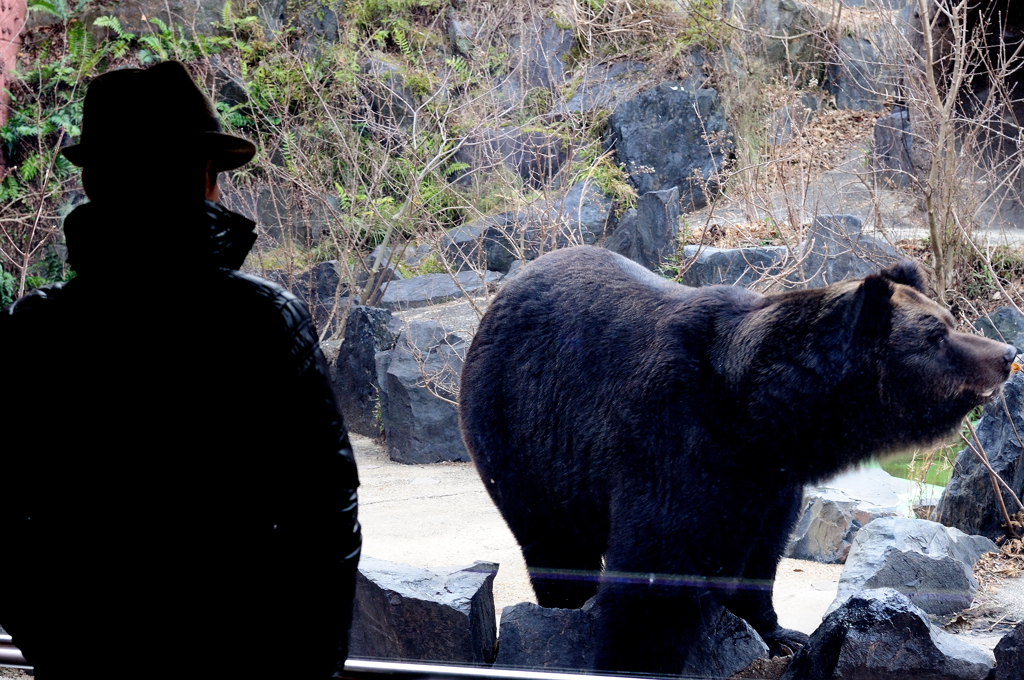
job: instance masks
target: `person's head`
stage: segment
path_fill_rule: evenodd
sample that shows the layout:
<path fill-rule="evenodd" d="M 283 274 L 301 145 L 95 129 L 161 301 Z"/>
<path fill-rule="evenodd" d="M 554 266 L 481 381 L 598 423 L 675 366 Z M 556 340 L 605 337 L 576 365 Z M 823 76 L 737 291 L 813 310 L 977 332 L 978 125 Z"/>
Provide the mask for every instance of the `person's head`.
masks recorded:
<path fill-rule="evenodd" d="M 82 167 L 83 186 L 91 201 L 146 203 L 172 201 L 167 207 L 217 198 L 217 173 L 244 165 L 255 153 L 255 147 L 245 139 L 222 133 L 214 106 L 195 84 L 183 65 L 178 62 L 163 62 L 146 69 L 125 69 L 104 73 L 91 83 L 86 95 L 83 116 L 83 134 L 79 144 L 65 148 L 62 153 L 73 163 Z"/>

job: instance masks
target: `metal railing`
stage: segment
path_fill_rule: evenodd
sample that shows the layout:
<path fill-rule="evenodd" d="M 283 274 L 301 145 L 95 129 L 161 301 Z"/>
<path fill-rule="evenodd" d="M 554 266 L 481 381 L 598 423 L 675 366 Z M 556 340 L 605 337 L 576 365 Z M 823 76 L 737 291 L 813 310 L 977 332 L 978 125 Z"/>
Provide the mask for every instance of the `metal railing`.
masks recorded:
<path fill-rule="evenodd" d="M 594 674 L 506 669 L 474 666 L 456 666 L 426 663 L 348 659 L 345 664 L 344 679 L 349 680 L 381 680 L 385 676 L 398 680 L 595 680 L 600 675 Z M 12 642 L 11 635 L 0 635 L 0 666 L 27 669 L 31 669 L 21 652 Z M 620 676 L 602 676 L 624 678 Z"/>

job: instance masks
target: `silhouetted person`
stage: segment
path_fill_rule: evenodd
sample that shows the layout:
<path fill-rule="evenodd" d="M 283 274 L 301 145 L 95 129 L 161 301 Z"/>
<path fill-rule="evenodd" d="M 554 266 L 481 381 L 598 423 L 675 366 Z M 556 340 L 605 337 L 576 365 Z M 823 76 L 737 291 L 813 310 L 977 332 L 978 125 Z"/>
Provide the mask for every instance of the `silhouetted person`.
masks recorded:
<path fill-rule="evenodd" d="M 215 111 L 180 63 L 166 62 L 149 68 L 113 71 L 94 79 L 86 94 L 82 142 L 63 151 L 79 167 L 89 201 L 65 219 L 67 257 L 78 277 L 33 292 L 0 313 L 0 481 L 0 621 L 43 680 L 96 677 L 152 678 L 165 677 L 306 679 L 329 677 L 345 660 L 360 537 L 356 514 L 357 473 L 350 445 L 326 375 L 326 366 L 305 305 L 279 287 L 237 271 L 255 239 L 254 223 L 217 205 L 216 173 L 241 166 L 255 155 L 251 142 L 221 133 Z"/>

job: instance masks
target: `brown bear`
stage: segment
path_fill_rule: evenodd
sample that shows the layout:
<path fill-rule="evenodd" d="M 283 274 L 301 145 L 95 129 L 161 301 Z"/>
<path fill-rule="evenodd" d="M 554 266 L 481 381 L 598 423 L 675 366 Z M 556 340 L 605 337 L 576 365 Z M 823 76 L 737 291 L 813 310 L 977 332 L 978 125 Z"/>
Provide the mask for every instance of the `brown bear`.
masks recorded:
<path fill-rule="evenodd" d="M 821 288 L 764 295 L 733 286 L 690 288 L 672 283 L 605 249 L 579 246 L 543 256 L 503 286 L 483 318 L 463 366 L 460 413 L 464 439 L 487 489 L 521 546 L 540 606 L 577 608 L 596 593 L 597 669 L 679 674 L 690 650 L 724 606 L 751 624 L 775 652 L 804 644 L 807 635 L 779 627 L 771 597 L 775 571 L 800 510 L 803 488 L 871 456 L 935 442 L 953 433 L 969 410 L 994 398 L 1007 378 L 1016 349 L 1002 343 L 954 331 L 953 316 L 925 296 L 923 272 L 908 260 L 874 275 Z"/>

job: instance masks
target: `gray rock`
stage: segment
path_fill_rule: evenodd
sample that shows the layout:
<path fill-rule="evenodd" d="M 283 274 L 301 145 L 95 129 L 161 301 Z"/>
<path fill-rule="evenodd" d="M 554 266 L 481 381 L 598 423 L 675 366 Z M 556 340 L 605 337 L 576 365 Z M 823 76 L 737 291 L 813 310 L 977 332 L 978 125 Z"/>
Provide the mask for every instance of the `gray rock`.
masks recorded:
<path fill-rule="evenodd" d="M 381 392 L 381 410 L 389 456 L 398 463 L 419 464 L 447 461 L 470 461 L 469 455 L 461 438 L 455 401 L 458 382 L 468 344 L 463 338 L 450 332 L 437 321 L 409 321 L 391 352 L 375 354 L 375 360 Z"/>
<path fill-rule="evenodd" d="M 966 447 L 957 457 L 950 480 L 942 497 L 938 514 L 941 522 L 971 534 L 979 534 L 994 539 L 1005 534 L 1001 512 L 987 471 L 970 449 Z M 1024 437 L 1024 372 L 1018 372 L 1003 386 L 1003 399 L 997 399 L 985 407 L 983 416 L 976 429 L 979 441 L 993 469 L 1014 491 L 1018 498 L 1024 497 L 1024 450 L 1017 435 Z M 1000 489 L 1008 511 L 1014 512 L 1018 509 L 1009 493 Z M 1012 420 L 1005 415 L 1007 409 L 1012 416 Z"/>
<path fill-rule="evenodd" d="M 1003 637 L 994 649 L 996 664 L 993 680 L 1024 680 L 1024 622 L 1020 622 L 1008 635 Z"/>
<path fill-rule="evenodd" d="M 822 24 L 820 15 L 811 5 L 793 0 L 740 0 L 735 3 L 744 14 L 748 23 L 752 22 L 759 30 L 759 34 L 775 36 L 803 36 L 785 41 L 777 39 L 762 38 L 760 42 L 768 62 L 785 63 L 787 59 L 797 68 L 802 64 L 822 62 L 820 50 L 813 34 Z"/>
<path fill-rule="evenodd" d="M 593 182 L 579 182 L 570 187 L 564 194 L 541 198 L 527 206 L 517 217 L 526 245 L 528 259 L 533 259 L 544 252 L 573 245 L 592 245 L 599 241 L 614 222 L 613 201 L 603 194 Z"/>
<path fill-rule="evenodd" d="M 103 4 L 102 15 L 112 16 L 118 20 L 123 30 L 131 32 L 137 35 L 151 33 L 158 28 L 147 20 L 154 17 L 162 21 L 169 27 L 177 25 L 195 29 L 198 34 L 209 35 L 213 33 L 213 24 L 222 21 L 223 2 L 219 0 L 116 0 Z M 59 21 L 49 15 L 45 15 L 52 21 Z M 87 21 L 87 26 L 93 22 Z"/>
<path fill-rule="evenodd" d="M 807 490 L 804 497 L 805 508 L 788 544 L 786 557 L 832 564 L 845 563 L 855 536 L 862 527 L 879 518 L 898 516 L 898 504 L 887 507 L 876 507 L 869 502 L 851 498 L 840 490 L 833 489 Z"/>
<path fill-rule="evenodd" d="M 1019 351 L 1024 350 L 1024 315 L 1012 307 L 1000 307 L 980 319 L 973 326 L 986 337 L 1014 345 Z"/>
<path fill-rule="evenodd" d="M 204 82 L 207 91 L 215 103 L 223 103 L 229 106 L 235 106 L 248 102 L 248 96 L 245 85 L 241 77 L 240 68 L 219 54 L 213 54 L 208 59 L 208 65 Z"/>
<path fill-rule="evenodd" d="M 382 266 L 397 267 L 400 263 L 412 267 L 417 267 L 430 255 L 431 249 L 429 244 L 424 243 L 419 245 L 408 245 L 397 247 L 390 247 L 385 249 L 383 245 L 379 245 L 363 260 L 367 267 L 372 268 L 374 262 L 378 256 L 382 256 Z"/>
<path fill-rule="evenodd" d="M 548 609 L 527 601 L 502 610 L 499 637 L 500 642 L 495 666 L 574 671 L 593 668 L 595 659 L 595 634 L 592 597 L 581 609 Z"/>
<path fill-rule="evenodd" d="M 348 430 L 365 436 L 379 438 L 383 432 L 379 401 L 380 384 L 377 377 L 375 355 L 393 349 L 397 338 L 388 327 L 392 315 L 388 310 L 363 306 L 353 306 L 348 313 L 344 338 L 332 367 L 332 385 Z"/>
<path fill-rule="evenodd" d="M 791 142 L 794 137 L 794 128 L 799 131 L 803 129 L 810 120 L 813 111 L 801 104 L 782 107 L 773 112 L 769 125 L 769 134 L 773 144 L 781 147 Z"/>
<path fill-rule="evenodd" d="M 433 571 L 372 558 L 364 555 L 359 564 L 349 649 L 350 658 L 364 658 L 486 664 L 494 660 L 496 641 L 496 623 L 493 596 L 493 581 L 499 565 L 477 561 L 473 566 L 449 571 Z"/>
<path fill-rule="evenodd" d="M 459 17 L 453 9 L 450 9 L 448 15 L 448 26 L 447 33 L 452 49 L 460 53 L 466 57 L 472 57 L 476 35 L 476 29 L 474 25 L 468 21 Z"/>
<path fill-rule="evenodd" d="M 914 173 L 912 159 L 913 139 L 911 134 L 908 111 L 903 108 L 896 108 L 890 114 L 879 118 L 875 123 L 873 131 L 873 144 L 871 156 L 871 167 L 876 180 L 895 187 L 909 187 Z"/>
<path fill-rule="evenodd" d="M 894 49 L 885 49 L 889 41 L 886 31 L 877 31 L 864 37 L 844 36 L 840 38 L 834 57 L 827 67 L 825 87 L 828 92 L 835 96 L 837 109 L 845 109 L 877 111 L 881 110 L 887 98 L 895 94 L 898 81 Z"/>
<path fill-rule="evenodd" d="M 593 598 L 581 610 L 546 609 L 532 603 L 523 603 L 504 609 L 501 617 L 500 642 L 495 666 L 574 670 L 593 667 L 596 652 L 594 620 L 597 612 Z M 682 677 L 706 677 L 727 678 L 749 666 L 755 659 L 768 657 L 768 647 L 753 629 L 743 620 L 723 609 L 709 633 L 691 653 L 684 666 Z"/>
<path fill-rule="evenodd" d="M 449 230 L 441 240 L 441 253 L 456 271 L 463 271 L 471 269 L 507 272 L 516 258 L 515 252 L 519 249 L 514 243 L 514 236 L 518 231 L 518 222 L 513 212 L 480 219 Z"/>
<path fill-rule="evenodd" d="M 809 229 L 807 239 L 802 245 L 805 253 L 800 269 L 789 277 L 793 282 L 810 287 L 819 287 L 848 279 L 866 276 L 900 259 L 900 254 L 882 240 L 861 234 L 862 222 L 858 217 L 851 215 L 817 215 Z"/>
<path fill-rule="evenodd" d="M 376 115 L 378 124 L 390 135 L 400 129 L 411 129 L 414 116 L 419 104 L 419 99 L 415 92 L 408 88 L 399 68 L 385 61 L 375 58 L 369 58 L 361 65 L 361 72 L 364 76 L 365 87 L 369 96 L 371 108 Z"/>
<path fill-rule="evenodd" d="M 679 221 L 679 190 L 675 187 L 665 190 L 648 192 L 638 198 L 636 209 L 628 211 L 613 234 L 608 239 L 604 247 L 627 257 L 654 272 L 665 263 L 675 260 L 676 256 Z"/>
<path fill-rule="evenodd" d="M 838 595 L 828 611 L 835 611 L 848 599 L 868 589 L 892 588 L 906 595 L 914 604 L 930 614 L 950 614 L 970 606 L 978 585 L 971 568 L 983 553 L 997 549 L 992 541 L 981 536 L 970 536 L 958 530 L 925 520 L 886 517 L 872 521 L 861 529 L 856 535 L 840 579 Z"/>
<path fill-rule="evenodd" d="M 473 271 L 464 271 L 454 275 L 444 274 L 430 274 L 389 282 L 379 301 L 379 306 L 391 310 L 412 309 L 449 301 L 470 295 L 478 295 L 490 288 L 502 278 L 502 273 L 487 271 L 482 280 L 480 275 Z"/>
<path fill-rule="evenodd" d="M 677 83 L 665 82 L 617 106 L 608 123 L 609 143 L 615 148 L 618 160 L 623 164 L 639 194 L 676 187 L 680 189 L 681 208 L 685 211 L 703 207 L 708 201 L 707 193 L 717 192 L 719 172 L 734 146 L 726 133 L 725 113 L 716 91 L 711 89 L 689 90 Z"/>
<path fill-rule="evenodd" d="M 341 2 L 319 1 L 313 2 L 296 3 L 290 23 L 294 28 L 293 39 L 293 48 L 304 57 L 318 57 L 323 53 L 324 47 L 336 44 L 339 39 L 339 14 L 344 6 Z"/>
<path fill-rule="evenodd" d="M 600 109 L 613 109 L 618 103 L 636 95 L 638 88 L 636 77 L 645 71 L 646 67 L 643 63 L 626 60 L 613 63 L 586 67 L 578 79 L 574 94 L 566 101 L 560 101 L 553 110 L 554 115 L 564 115 L 572 113 L 584 113 Z"/>
<path fill-rule="evenodd" d="M 340 314 L 344 313 L 346 305 L 345 297 L 349 294 L 348 284 L 341 278 L 337 259 L 319 263 L 304 271 L 296 273 L 283 270 L 264 270 L 259 272 L 260 276 L 279 285 L 306 302 L 318 334 L 323 337 L 329 337 L 337 327 Z"/>
<path fill-rule="evenodd" d="M 531 187 L 540 188 L 552 180 L 558 173 L 567 157 L 562 138 L 556 135 L 539 131 L 524 131 L 521 127 L 510 126 L 488 131 L 479 136 L 464 142 L 454 155 L 453 161 L 466 164 L 470 167 L 453 175 L 451 181 L 467 187 L 482 173 L 486 173 L 503 165 L 513 170 Z"/>
<path fill-rule="evenodd" d="M 916 607 L 901 593 L 886 588 L 867 591 L 850 598 L 843 606 L 829 614 L 811 636 L 809 643 L 798 652 L 783 675 L 781 680 L 813 680 L 927 678 L 938 680 L 983 680 L 995 663 L 990 654 L 933 626 L 926 613 Z"/>
<path fill-rule="evenodd" d="M 319 242 L 322 236 L 334 222 L 334 217 L 339 209 L 339 204 L 336 197 L 328 195 L 310 195 L 303 191 L 286 184 L 260 188 L 256 195 L 254 219 L 262 232 L 272 240 L 282 243 L 291 241 L 306 247 Z"/>
<path fill-rule="evenodd" d="M 554 89 L 565 83 L 565 66 L 561 58 L 573 47 L 574 35 L 572 30 L 558 28 L 549 16 L 535 21 L 531 30 L 524 35 L 513 36 L 508 43 L 511 51 L 510 59 L 519 79 L 519 83 L 525 91 L 534 88 Z"/>
<path fill-rule="evenodd" d="M 725 249 L 688 245 L 683 248 L 683 256 L 679 266 L 686 267 L 681 280 L 683 284 L 694 287 L 721 284 L 748 287 L 763 277 L 780 274 L 788 256 L 788 249 L 783 246 L 774 246 Z"/>

